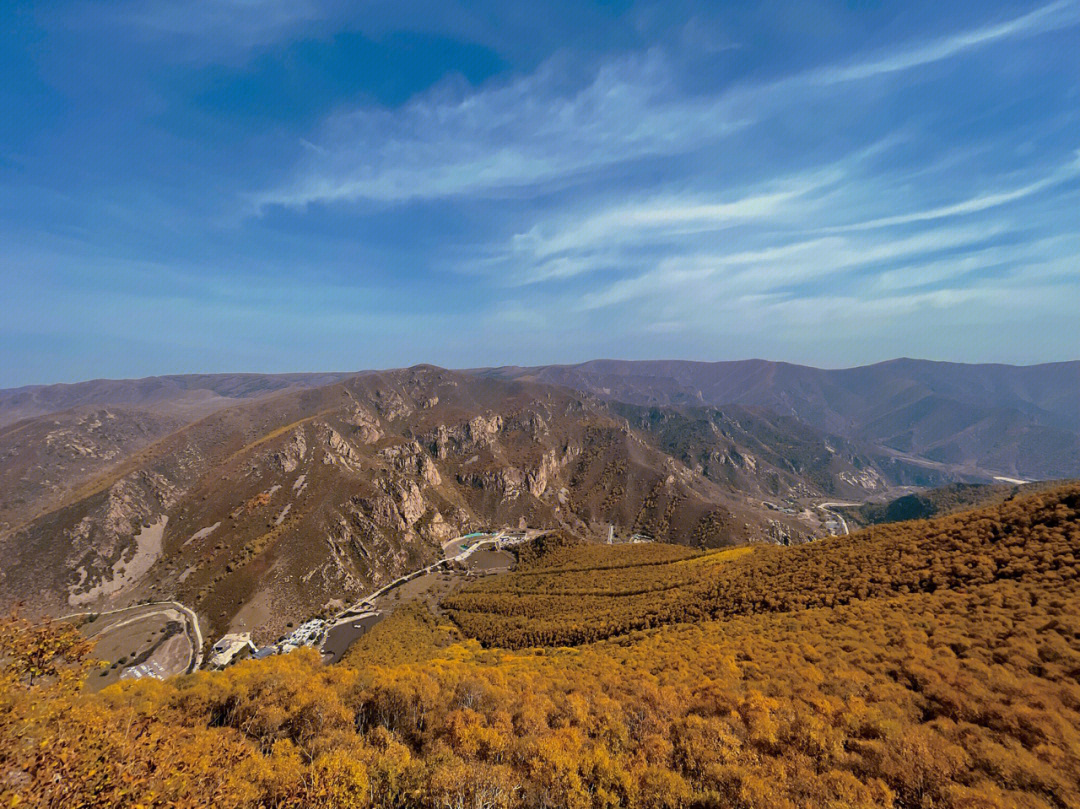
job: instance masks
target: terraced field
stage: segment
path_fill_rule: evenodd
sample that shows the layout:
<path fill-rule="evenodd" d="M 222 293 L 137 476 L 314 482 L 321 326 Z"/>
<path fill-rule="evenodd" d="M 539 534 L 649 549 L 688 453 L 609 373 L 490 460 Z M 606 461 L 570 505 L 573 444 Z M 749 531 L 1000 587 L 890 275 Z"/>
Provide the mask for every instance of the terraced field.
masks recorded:
<path fill-rule="evenodd" d="M 523 565 L 523 570 L 476 584 L 446 599 L 442 606 L 463 632 L 489 644 L 516 647 L 538 645 L 571 645 L 670 623 L 673 616 L 688 611 L 715 576 L 716 569 L 751 552 L 749 547 L 704 552 L 677 545 L 649 543 L 637 545 L 587 545 L 553 550 L 546 564 Z"/>

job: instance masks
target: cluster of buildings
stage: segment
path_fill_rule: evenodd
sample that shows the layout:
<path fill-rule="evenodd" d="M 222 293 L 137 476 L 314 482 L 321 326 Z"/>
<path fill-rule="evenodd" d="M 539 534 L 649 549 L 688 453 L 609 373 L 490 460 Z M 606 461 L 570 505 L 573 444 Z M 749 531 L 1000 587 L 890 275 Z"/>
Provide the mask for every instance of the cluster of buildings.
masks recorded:
<path fill-rule="evenodd" d="M 120 680 L 131 679 L 142 679 L 148 677 L 159 679 L 164 679 L 166 675 L 160 664 L 154 660 L 148 660 L 147 662 L 129 667 L 123 670 L 120 675 Z"/>
<path fill-rule="evenodd" d="M 302 646 L 316 646 L 320 645 L 325 634 L 327 624 L 326 620 L 315 618 L 302 624 L 278 642 L 277 647 L 279 653 L 286 653 Z"/>
<path fill-rule="evenodd" d="M 497 538 L 496 546 L 501 549 L 507 547 L 521 544 L 528 541 L 527 531 L 516 531 L 514 532 L 508 532 L 503 534 Z"/>
<path fill-rule="evenodd" d="M 260 648 L 255 646 L 248 632 L 226 634 L 213 645 L 208 662 L 209 667 L 215 669 L 224 668 L 239 659 L 250 656 L 256 659 L 262 659 L 271 655 L 288 653 L 302 646 L 320 646 L 324 639 L 328 623 L 324 620 L 316 618 L 305 622 L 275 643 Z"/>
<path fill-rule="evenodd" d="M 240 659 L 250 657 L 261 659 L 277 654 L 288 653 L 302 646 L 320 647 L 325 639 L 329 624 L 328 620 L 316 618 L 307 621 L 274 643 L 260 648 L 255 646 L 248 632 L 226 634 L 213 645 L 207 664 L 211 669 L 221 669 Z M 496 533 L 478 530 L 459 539 L 467 541 L 461 545 L 462 552 L 456 559 L 463 559 L 494 537 L 496 548 L 503 548 L 524 543 L 531 539 L 527 530 L 519 530 Z M 411 579 L 431 572 L 450 563 L 448 559 L 442 559 L 429 566 L 399 578 L 367 597 L 353 608 L 375 609 L 374 604 L 377 597 Z M 635 535 L 634 541 L 651 541 L 651 538 Z"/>

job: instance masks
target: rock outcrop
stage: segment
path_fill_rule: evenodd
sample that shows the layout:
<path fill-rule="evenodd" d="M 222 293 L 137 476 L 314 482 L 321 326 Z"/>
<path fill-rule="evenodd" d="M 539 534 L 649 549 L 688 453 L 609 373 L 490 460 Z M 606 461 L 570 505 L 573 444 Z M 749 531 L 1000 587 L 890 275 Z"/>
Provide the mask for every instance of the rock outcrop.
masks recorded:
<path fill-rule="evenodd" d="M 388 447 L 379 451 L 379 456 L 388 462 L 397 472 L 417 476 L 425 485 L 436 487 L 441 484 L 441 477 L 437 467 L 430 455 L 416 440 Z"/>
<path fill-rule="evenodd" d="M 380 440 L 384 434 L 381 428 L 381 423 L 375 414 L 358 404 L 354 405 L 342 421 L 356 428 L 351 437 L 362 444 L 373 444 Z"/>
<path fill-rule="evenodd" d="M 298 427 L 294 432 L 288 442 L 278 451 L 273 454 L 273 458 L 281 470 L 287 474 L 296 470 L 306 455 L 308 447 L 305 432 L 302 427 Z"/>
<path fill-rule="evenodd" d="M 462 425 L 450 427 L 440 424 L 430 442 L 437 459 L 446 459 L 448 455 L 470 453 L 492 446 L 495 442 L 504 425 L 503 416 L 496 414 L 487 414 L 477 416 Z"/>

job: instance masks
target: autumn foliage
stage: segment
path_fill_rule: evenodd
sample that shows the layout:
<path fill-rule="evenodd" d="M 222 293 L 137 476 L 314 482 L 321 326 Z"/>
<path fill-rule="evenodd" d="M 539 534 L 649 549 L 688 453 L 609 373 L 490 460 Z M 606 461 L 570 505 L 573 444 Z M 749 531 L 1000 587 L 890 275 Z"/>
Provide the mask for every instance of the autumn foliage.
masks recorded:
<path fill-rule="evenodd" d="M 936 521 L 893 526 L 810 546 L 701 554 L 663 546 L 555 547 L 519 573 L 480 584 L 456 597 L 454 616 L 463 631 L 484 630 L 484 640 L 454 641 L 454 629 L 416 607 L 387 618 L 341 665 L 323 666 L 311 650 L 174 680 L 125 682 L 92 697 L 73 687 L 85 663 L 77 652 L 45 660 L 51 671 L 30 681 L 24 664 L 25 626 L 3 629 L 0 731 L 0 805 L 93 806 L 580 808 L 595 807 L 785 809 L 820 807 L 1066 808 L 1080 806 L 1080 608 L 1076 553 L 1080 545 L 1080 488 L 1067 488 Z M 522 646 L 528 638 L 549 633 L 576 646 Z M 650 611 L 647 632 L 633 620 L 634 608 Z"/>
<path fill-rule="evenodd" d="M 555 566 L 525 570 L 477 584 L 447 600 L 444 604 L 463 631 L 487 644 L 510 647 L 541 645 L 574 645 L 673 623 L 838 606 L 865 599 L 977 586 L 1001 581 L 1078 582 L 1080 563 L 1074 553 L 1080 548 L 1080 489 L 1074 486 L 948 517 L 874 527 L 854 535 L 793 547 L 765 546 L 695 554 L 687 549 L 660 545 L 588 546 L 560 556 Z"/>

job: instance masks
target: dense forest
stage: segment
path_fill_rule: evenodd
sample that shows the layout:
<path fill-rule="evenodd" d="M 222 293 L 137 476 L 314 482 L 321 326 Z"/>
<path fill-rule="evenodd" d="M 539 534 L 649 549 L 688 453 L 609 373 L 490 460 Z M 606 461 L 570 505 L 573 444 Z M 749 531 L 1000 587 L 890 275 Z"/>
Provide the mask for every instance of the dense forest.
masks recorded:
<path fill-rule="evenodd" d="M 1080 591 L 1080 487 L 1071 486 L 928 522 L 893 525 L 798 548 L 761 547 L 704 554 L 661 545 L 581 546 L 557 537 L 530 553 L 517 573 L 475 585 L 447 603 L 457 627 L 413 604 L 382 622 L 336 666 L 323 666 L 311 650 L 172 680 L 125 682 L 92 696 L 79 690 L 90 650 L 70 626 L 8 619 L 0 632 L 0 806 L 439 807 L 446 809 L 513 807 L 670 807 L 772 809 L 839 807 L 1059 808 L 1080 806 Z"/>

